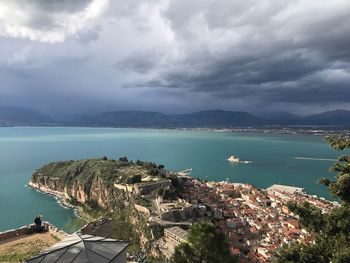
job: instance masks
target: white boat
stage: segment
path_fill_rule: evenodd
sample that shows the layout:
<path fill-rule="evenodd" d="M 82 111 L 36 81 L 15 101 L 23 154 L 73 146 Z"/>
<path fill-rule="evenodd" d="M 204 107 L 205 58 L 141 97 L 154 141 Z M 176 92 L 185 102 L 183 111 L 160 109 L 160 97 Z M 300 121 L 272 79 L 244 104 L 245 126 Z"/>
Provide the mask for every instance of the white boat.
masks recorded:
<path fill-rule="evenodd" d="M 229 162 L 236 163 L 245 163 L 243 164 L 251 163 L 251 161 L 243 161 L 241 160 L 237 157 L 233 155 L 231 156 L 227 159 Z"/>
<path fill-rule="evenodd" d="M 240 159 L 239 158 L 232 155 L 233 156 L 230 156 L 227 160 L 231 162 L 239 163 L 240 161 Z"/>

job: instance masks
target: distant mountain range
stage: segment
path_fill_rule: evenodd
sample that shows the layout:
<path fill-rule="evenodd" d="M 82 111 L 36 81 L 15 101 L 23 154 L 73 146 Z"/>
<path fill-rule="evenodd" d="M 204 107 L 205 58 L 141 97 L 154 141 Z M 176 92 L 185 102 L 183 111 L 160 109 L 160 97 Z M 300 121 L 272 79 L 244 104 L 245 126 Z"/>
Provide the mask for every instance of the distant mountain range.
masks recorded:
<path fill-rule="evenodd" d="M 58 124 L 58 122 L 49 116 L 31 109 L 26 108 L 22 107 L 16 107 L 0 107 L 0 126 L 53 126 Z"/>
<path fill-rule="evenodd" d="M 245 126 L 260 126 L 269 123 L 268 121 L 245 112 L 236 112 L 217 110 L 211 110 L 209 111 L 203 111 L 186 114 L 167 115 L 162 113 L 156 112 L 130 111 L 106 112 L 87 118 L 83 125 L 118 127 L 186 127 L 190 128 L 199 127 L 215 127 L 219 128 Z"/>
<path fill-rule="evenodd" d="M 99 127 L 132 127 L 139 128 L 143 127 L 156 128 L 223 128 L 246 127 L 285 126 L 325 126 L 350 127 L 350 111 L 342 110 L 329 111 L 318 114 L 306 116 L 300 116 L 285 112 L 275 112 L 259 114 L 254 115 L 247 112 L 239 111 L 210 110 L 184 114 L 164 114 L 159 112 L 139 111 L 116 111 L 100 113 L 96 115 L 82 116 L 76 116 L 59 121 L 47 115 L 34 110 L 20 107 L 0 107 L 0 126 L 76 126 Z"/>

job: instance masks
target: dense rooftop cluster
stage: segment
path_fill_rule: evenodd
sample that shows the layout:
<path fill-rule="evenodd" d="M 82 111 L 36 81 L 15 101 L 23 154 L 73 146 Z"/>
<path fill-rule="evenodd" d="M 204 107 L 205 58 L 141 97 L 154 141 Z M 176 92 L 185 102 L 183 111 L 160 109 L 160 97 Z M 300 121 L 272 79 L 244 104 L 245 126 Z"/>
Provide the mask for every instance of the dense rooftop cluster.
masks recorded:
<path fill-rule="evenodd" d="M 184 184 L 183 192 L 181 197 L 195 206 L 197 210 L 202 210 L 203 217 L 208 217 L 215 223 L 218 228 L 226 233 L 229 238 L 231 246 L 231 252 L 240 256 L 240 262 L 271 262 L 274 258 L 274 252 L 283 244 L 287 244 L 296 240 L 308 243 L 313 240 L 313 236 L 300 226 L 296 216 L 288 209 L 287 205 L 288 201 L 293 201 L 301 203 L 306 201 L 321 209 L 324 213 L 338 205 L 335 203 L 304 194 L 303 192 L 293 191 L 283 191 L 283 189 L 274 189 L 267 191 L 258 189 L 248 184 L 244 184 L 221 182 L 209 182 L 205 183 L 198 180 L 188 178 Z"/>
<path fill-rule="evenodd" d="M 240 258 L 240 262 L 271 262 L 275 260 L 276 253 L 283 244 L 290 244 L 296 241 L 306 244 L 312 244 L 315 240 L 315 236 L 293 212 L 288 204 L 292 202 L 299 204 L 307 203 L 317 208 L 320 215 L 333 211 L 334 207 L 339 207 L 338 203 L 305 194 L 302 188 L 279 185 L 274 185 L 265 190 L 258 189 L 248 184 L 221 182 L 206 182 L 187 176 L 191 169 L 176 173 L 166 171 L 163 165 L 138 161 L 134 163 L 125 157 L 116 160 L 110 160 L 106 158 L 91 160 L 60 162 L 49 164 L 40 169 L 33 174 L 33 186 L 44 191 L 60 196 L 64 199 L 67 193 L 78 201 L 78 205 L 86 203 L 91 207 L 90 202 L 95 201 L 100 207 L 107 208 L 121 209 L 123 216 L 128 208 L 131 212 L 116 225 L 124 225 L 128 223 L 135 222 L 137 213 L 138 225 L 142 226 L 137 234 L 143 243 L 141 250 L 146 254 L 152 252 L 151 256 L 170 259 L 183 238 L 177 231 L 171 231 L 171 227 L 185 230 L 192 227 L 194 222 L 210 221 L 228 237 L 230 253 Z M 146 231 L 157 228 L 161 230 L 147 236 L 141 235 Z M 125 238 L 129 238 L 130 231 L 125 231 Z M 134 246 L 140 249 L 141 241 Z M 66 194 L 67 186 L 72 186 Z"/>

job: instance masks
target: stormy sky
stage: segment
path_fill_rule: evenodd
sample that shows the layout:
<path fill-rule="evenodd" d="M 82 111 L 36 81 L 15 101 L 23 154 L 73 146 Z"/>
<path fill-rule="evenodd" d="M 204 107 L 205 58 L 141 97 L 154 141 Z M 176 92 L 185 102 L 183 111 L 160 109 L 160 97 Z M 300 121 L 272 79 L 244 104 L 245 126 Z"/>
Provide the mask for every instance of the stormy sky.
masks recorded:
<path fill-rule="evenodd" d="M 350 0 L 246 0 L 242 1 L 230 0 L 61 0 L 0 0 L 0 105 L 13 105 L 29 107 L 53 114 L 80 114 L 110 110 L 151 110 L 165 112 L 187 112 L 205 109 L 247 110 L 252 112 L 265 111 L 288 111 L 300 114 L 305 114 L 340 108 L 350 109 Z"/>

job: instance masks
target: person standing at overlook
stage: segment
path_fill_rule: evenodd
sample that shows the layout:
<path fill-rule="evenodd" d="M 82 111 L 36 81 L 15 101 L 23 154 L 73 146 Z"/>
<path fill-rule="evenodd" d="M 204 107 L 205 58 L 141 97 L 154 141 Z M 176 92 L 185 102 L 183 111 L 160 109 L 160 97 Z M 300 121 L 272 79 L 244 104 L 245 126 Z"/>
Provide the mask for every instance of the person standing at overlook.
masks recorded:
<path fill-rule="evenodd" d="M 34 221 L 35 225 L 35 231 L 37 232 L 41 232 L 42 230 L 42 218 L 41 220 L 42 216 L 41 215 L 37 215 Z"/>

